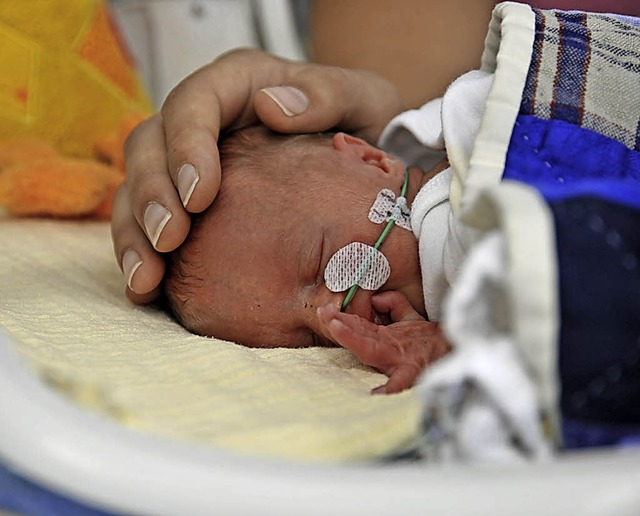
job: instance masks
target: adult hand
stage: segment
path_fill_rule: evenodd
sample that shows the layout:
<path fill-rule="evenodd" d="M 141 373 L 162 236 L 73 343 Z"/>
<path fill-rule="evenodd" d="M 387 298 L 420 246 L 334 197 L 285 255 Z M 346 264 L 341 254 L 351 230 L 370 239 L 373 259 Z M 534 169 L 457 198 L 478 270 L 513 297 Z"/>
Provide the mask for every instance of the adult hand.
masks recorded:
<path fill-rule="evenodd" d="M 330 305 L 318 308 L 318 315 L 321 326 L 328 336 L 339 345 L 350 350 L 365 364 L 373 367 L 387 375 L 389 379 L 387 383 L 374 389 L 371 393 L 396 393 L 412 387 L 423 370 L 431 363 L 445 355 L 451 348 L 437 323 L 428 322 L 415 311 L 405 296 L 399 292 L 391 291 L 372 296 L 371 300 L 373 308 L 379 313 L 388 314 L 393 322 L 388 326 L 377 325 L 357 315 L 340 312 L 336 306 Z"/>
<path fill-rule="evenodd" d="M 286 133 L 311 132 L 339 128 L 374 142 L 389 119 L 403 109 L 399 94 L 391 83 L 369 72 L 287 61 L 256 50 L 243 49 L 228 53 L 186 78 L 170 93 L 159 114 L 142 123 L 132 132 L 125 146 L 127 178 L 113 199 L 112 236 L 116 258 L 127 280 L 127 294 L 135 303 L 145 303 L 155 299 L 165 270 L 160 252 L 172 251 L 183 242 L 189 231 L 189 213 L 201 212 L 210 205 L 219 190 L 220 172 L 217 141 L 222 129 L 243 127 L 260 121 L 275 130 Z"/>

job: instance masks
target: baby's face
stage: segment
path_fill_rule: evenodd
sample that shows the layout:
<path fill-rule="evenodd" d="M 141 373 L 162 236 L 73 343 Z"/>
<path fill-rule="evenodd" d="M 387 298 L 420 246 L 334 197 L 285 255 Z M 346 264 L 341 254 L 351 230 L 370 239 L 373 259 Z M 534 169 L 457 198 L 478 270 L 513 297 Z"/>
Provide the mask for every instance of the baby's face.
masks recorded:
<path fill-rule="evenodd" d="M 399 195 L 404 175 L 403 164 L 356 139 L 338 133 L 334 138 L 333 147 L 321 147 L 305 156 L 300 174 L 305 174 L 303 183 L 282 191 L 252 182 L 236 188 L 226 198 L 227 203 L 213 219 L 205 219 L 202 234 L 205 283 L 202 302 L 205 308 L 200 333 L 259 347 L 300 347 L 331 344 L 321 331 L 317 320 L 316 308 L 331 303 L 340 306 L 347 292 L 331 292 L 324 283 L 324 271 L 330 258 L 341 248 L 354 241 L 373 245 L 385 226 L 368 221 L 368 213 L 380 189 L 387 188 Z M 403 292 L 418 312 L 424 314 L 417 244 L 411 231 L 394 226 L 380 249 L 391 265 L 391 276 L 377 292 L 396 290 Z M 376 323 L 384 319 L 372 309 L 371 298 L 375 292 L 359 289 L 346 310 Z"/>

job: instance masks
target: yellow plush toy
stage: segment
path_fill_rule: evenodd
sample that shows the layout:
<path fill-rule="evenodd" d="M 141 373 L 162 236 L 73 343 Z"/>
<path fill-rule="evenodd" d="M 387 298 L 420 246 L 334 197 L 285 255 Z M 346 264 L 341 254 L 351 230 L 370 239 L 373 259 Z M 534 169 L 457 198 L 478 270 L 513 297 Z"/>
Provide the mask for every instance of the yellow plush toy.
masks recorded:
<path fill-rule="evenodd" d="M 122 144 L 131 128 L 151 112 L 151 107 L 131 59 L 128 55 L 104 0 L 1 0 L 0 5 L 0 207 L 14 215 L 88 216 L 109 217 L 110 198 L 123 177 Z"/>

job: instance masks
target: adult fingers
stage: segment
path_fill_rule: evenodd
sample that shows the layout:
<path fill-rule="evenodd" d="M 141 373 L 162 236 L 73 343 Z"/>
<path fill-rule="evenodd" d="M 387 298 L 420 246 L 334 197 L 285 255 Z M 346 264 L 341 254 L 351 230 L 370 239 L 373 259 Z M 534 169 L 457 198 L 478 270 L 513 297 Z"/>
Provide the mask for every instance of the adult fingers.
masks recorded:
<path fill-rule="evenodd" d="M 322 131 L 336 127 L 363 135 L 373 142 L 390 118 L 402 110 L 403 106 L 399 93 L 390 82 L 370 72 L 343 69 L 335 67 L 290 61 L 255 50 L 241 49 L 224 54 L 212 63 L 193 73 L 172 90 L 162 106 L 162 119 L 166 140 L 168 171 L 188 211 L 200 212 L 210 204 L 218 191 L 220 180 L 220 166 L 216 142 L 222 129 L 243 127 L 254 123 L 258 118 L 268 126 L 280 132 L 293 133 Z"/>
<path fill-rule="evenodd" d="M 120 238 L 120 231 L 126 231 L 131 221 L 126 213 L 120 214 L 120 210 L 129 210 L 146 235 L 151 245 L 158 251 L 165 252 L 173 250 L 185 239 L 190 227 L 190 220 L 177 193 L 167 169 L 165 140 L 161 116 L 156 115 L 138 126 L 131 134 L 125 144 L 125 160 L 128 186 L 123 191 L 129 195 L 128 205 L 123 202 L 114 207 L 114 214 L 128 222 L 113 227 L 114 242 Z"/>
<path fill-rule="evenodd" d="M 372 296 L 371 301 L 373 307 L 377 312 L 389 314 L 393 322 L 408 321 L 423 321 L 424 319 L 413 307 L 405 295 L 398 291 L 386 291 Z"/>
<path fill-rule="evenodd" d="M 226 53 L 210 64 L 201 68 L 186 78 L 172 90 L 163 104 L 161 111 L 166 141 L 168 172 L 187 210 L 194 213 L 202 211 L 210 205 L 219 190 L 221 172 L 217 144 L 218 138 L 222 129 L 243 127 L 255 123 L 256 117 L 253 108 L 253 95 L 262 87 L 277 84 L 286 77 L 289 68 L 293 63 L 256 50 L 241 49 Z"/>
<path fill-rule="evenodd" d="M 284 133 L 292 133 L 322 131 L 337 128 L 356 134 L 374 143 L 389 120 L 404 109 L 399 92 L 390 82 L 371 72 L 311 64 L 305 65 L 290 66 L 289 75 L 285 83 L 260 90 L 255 95 L 254 106 L 257 116 L 265 125 Z"/>
<path fill-rule="evenodd" d="M 189 211 L 194 213 L 201 212 L 209 206 L 219 190 L 221 174 L 217 144 L 221 124 L 220 120 L 221 112 L 218 97 L 211 92 L 209 75 L 200 71 L 193 74 L 174 88 L 165 101 L 161 109 L 165 141 L 167 152 L 166 161 L 169 175 L 179 195 L 181 203 Z"/>
<path fill-rule="evenodd" d="M 145 304 L 155 299 L 158 293 L 158 286 L 164 273 L 164 263 L 159 254 L 155 251 L 135 218 L 131 209 L 127 183 L 123 183 L 118 190 L 114 198 L 111 225 L 112 235 L 116 260 L 124 275 L 127 282 L 127 295 L 134 303 Z"/>
<path fill-rule="evenodd" d="M 290 61 L 255 50 L 243 49 L 230 52 L 186 78 L 171 92 L 162 107 L 162 124 L 165 135 L 166 158 L 169 175 L 188 211 L 197 212 L 206 208 L 217 194 L 220 180 L 220 170 L 217 142 L 221 129 L 243 127 L 256 121 L 256 115 L 270 128 L 283 132 L 310 132 L 327 130 L 335 127 L 357 133 L 374 142 L 388 120 L 404 108 L 400 96 L 392 83 L 372 73 Z"/>

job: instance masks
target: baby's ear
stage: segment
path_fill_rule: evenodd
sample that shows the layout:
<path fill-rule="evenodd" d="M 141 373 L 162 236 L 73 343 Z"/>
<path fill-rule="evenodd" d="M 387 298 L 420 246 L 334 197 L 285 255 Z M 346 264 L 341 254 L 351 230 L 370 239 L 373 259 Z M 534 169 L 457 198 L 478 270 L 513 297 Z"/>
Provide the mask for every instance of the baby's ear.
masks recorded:
<path fill-rule="evenodd" d="M 333 146 L 339 152 L 360 160 L 366 163 L 377 167 L 386 173 L 402 176 L 404 173 L 404 165 L 400 160 L 378 148 L 359 138 L 341 132 L 334 135 L 333 140 Z"/>

